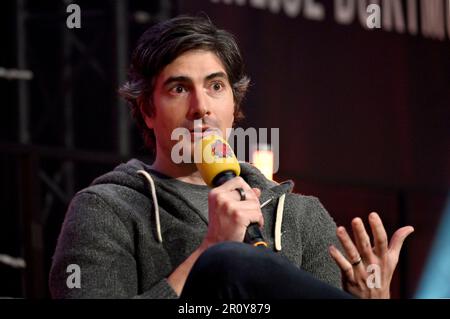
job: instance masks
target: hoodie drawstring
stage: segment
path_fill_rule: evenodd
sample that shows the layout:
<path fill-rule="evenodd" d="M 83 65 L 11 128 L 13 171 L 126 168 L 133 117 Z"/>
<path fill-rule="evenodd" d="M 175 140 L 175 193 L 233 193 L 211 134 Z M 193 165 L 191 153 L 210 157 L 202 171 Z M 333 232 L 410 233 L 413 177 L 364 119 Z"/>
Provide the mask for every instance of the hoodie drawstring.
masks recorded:
<path fill-rule="evenodd" d="M 156 193 L 155 185 L 153 180 L 151 176 L 146 171 L 142 170 L 139 170 L 136 172 L 144 176 L 147 180 L 149 185 L 150 185 L 150 189 L 152 197 L 154 207 L 155 211 L 155 219 L 157 235 L 157 239 L 159 243 L 162 243 L 161 227 L 160 222 L 159 207 L 157 198 Z"/>
<path fill-rule="evenodd" d="M 158 242 L 162 244 L 163 238 L 162 240 L 161 230 L 159 209 L 158 200 L 157 200 L 155 184 L 150 174 L 143 170 L 138 170 L 137 173 L 142 175 L 145 177 L 149 184 L 153 202 L 155 213 L 155 218 L 157 237 Z M 277 206 L 275 220 L 274 243 L 276 251 L 282 251 L 281 242 L 281 230 L 283 215 L 285 198 L 286 194 L 282 194 L 279 198 Z M 263 204 L 262 207 L 270 202 L 271 198 L 270 200 Z"/>
<path fill-rule="evenodd" d="M 275 232 L 274 236 L 275 244 L 275 250 L 277 251 L 281 251 L 282 247 L 281 246 L 281 229 L 283 216 L 284 204 L 286 194 L 284 194 L 279 197 L 279 200 L 277 206 L 275 221 Z"/>

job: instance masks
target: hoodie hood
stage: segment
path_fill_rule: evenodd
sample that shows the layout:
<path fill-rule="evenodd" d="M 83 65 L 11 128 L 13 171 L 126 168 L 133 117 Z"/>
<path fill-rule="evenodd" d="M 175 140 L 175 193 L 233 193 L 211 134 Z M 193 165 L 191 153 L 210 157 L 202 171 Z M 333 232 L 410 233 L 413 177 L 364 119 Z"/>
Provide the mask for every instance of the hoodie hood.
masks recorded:
<path fill-rule="evenodd" d="M 143 194 L 148 195 L 148 184 L 146 180 L 143 176 L 137 172 L 140 170 L 144 170 L 154 177 L 155 182 L 158 186 L 158 181 L 162 178 L 167 178 L 151 169 L 151 167 L 138 159 L 132 159 L 126 163 L 123 163 L 117 166 L 114 170 L 99 177 L 94 180 L 91 185 L 108 184 L 115 184 L 130 188 Z M 288 180 L 279 184 L 269 180 L 256 168 L 252 165 L 244 162 L 240 162 L 241 172 L 241 176 L 250 186 L 259 188 L 264 191 L 268 192 L 263 199 L 267 196 L 273 196 L 277 197 L 282 194 L 292 192 L 294 185 L 293 181 Z M 159 186 L 166 186 L 162 184 Z"/>

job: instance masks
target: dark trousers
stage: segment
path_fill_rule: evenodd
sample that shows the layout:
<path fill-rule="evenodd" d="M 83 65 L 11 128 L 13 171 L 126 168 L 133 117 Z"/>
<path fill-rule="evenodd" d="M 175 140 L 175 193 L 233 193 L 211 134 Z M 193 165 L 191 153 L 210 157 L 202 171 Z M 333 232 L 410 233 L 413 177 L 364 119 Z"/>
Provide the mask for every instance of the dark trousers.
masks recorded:
<path fill-rule="evenodd" d="M 295 266 L 286 259 L 268 249 L 253 247 L 247 244 L 232 242 L 226 242 L 211 247 L 202 254 L 194 265 L 188 277 L 181 295 L 181 299 L 308 299 L 345 299 L 352 298 L 351 295 L 316 279 L 311 275 Z"/>

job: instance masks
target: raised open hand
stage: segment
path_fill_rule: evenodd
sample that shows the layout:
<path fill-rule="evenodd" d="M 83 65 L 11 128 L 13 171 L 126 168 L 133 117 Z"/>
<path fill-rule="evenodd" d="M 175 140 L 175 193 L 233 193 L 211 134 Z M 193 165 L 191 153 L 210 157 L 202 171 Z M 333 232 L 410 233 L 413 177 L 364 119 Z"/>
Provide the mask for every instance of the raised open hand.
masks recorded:
<path fill-rule="evenodd" d="M 378 214 L 374 212 L 369 215 L 369 222 L 373 237 L 373 247 L 372 245 L 361 218 L 354 218 L 352 221 L 352 228 L 355 241 L 354 243 L 343 226 L 337 228 L 337 236 L 341 243 L 345 253 L 345 257 L 335 246 L 330 246 L 329 252 L 341 270 L 344 289 L 355 296 L 362 298 L 390 298 L 390 286 L 393 274 L 395 270 L 403 243 L 407 236 L 413 232 L 414 228 L 410 226 L 406 226 L 401 228 L 396 231 L 389 242 L 384 226 Z"/>

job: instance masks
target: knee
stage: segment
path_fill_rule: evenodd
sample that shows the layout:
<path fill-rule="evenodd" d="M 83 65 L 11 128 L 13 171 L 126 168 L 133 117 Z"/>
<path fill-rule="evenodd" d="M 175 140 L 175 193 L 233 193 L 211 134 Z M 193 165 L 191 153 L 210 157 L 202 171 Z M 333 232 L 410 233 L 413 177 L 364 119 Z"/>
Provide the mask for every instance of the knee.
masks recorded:
<path fill-rule="evenodd" d="M 207 249 L 202 255 L 203 256 L 208 258 L 214 256 L 219 256 L 225 258 L 229 258 L 236 257 L 236 255 L 241 254 L 248 255 L 254 248 L 245 243 L 228 241 L 229 242 L 224 242 L 216 244 Z"/>

